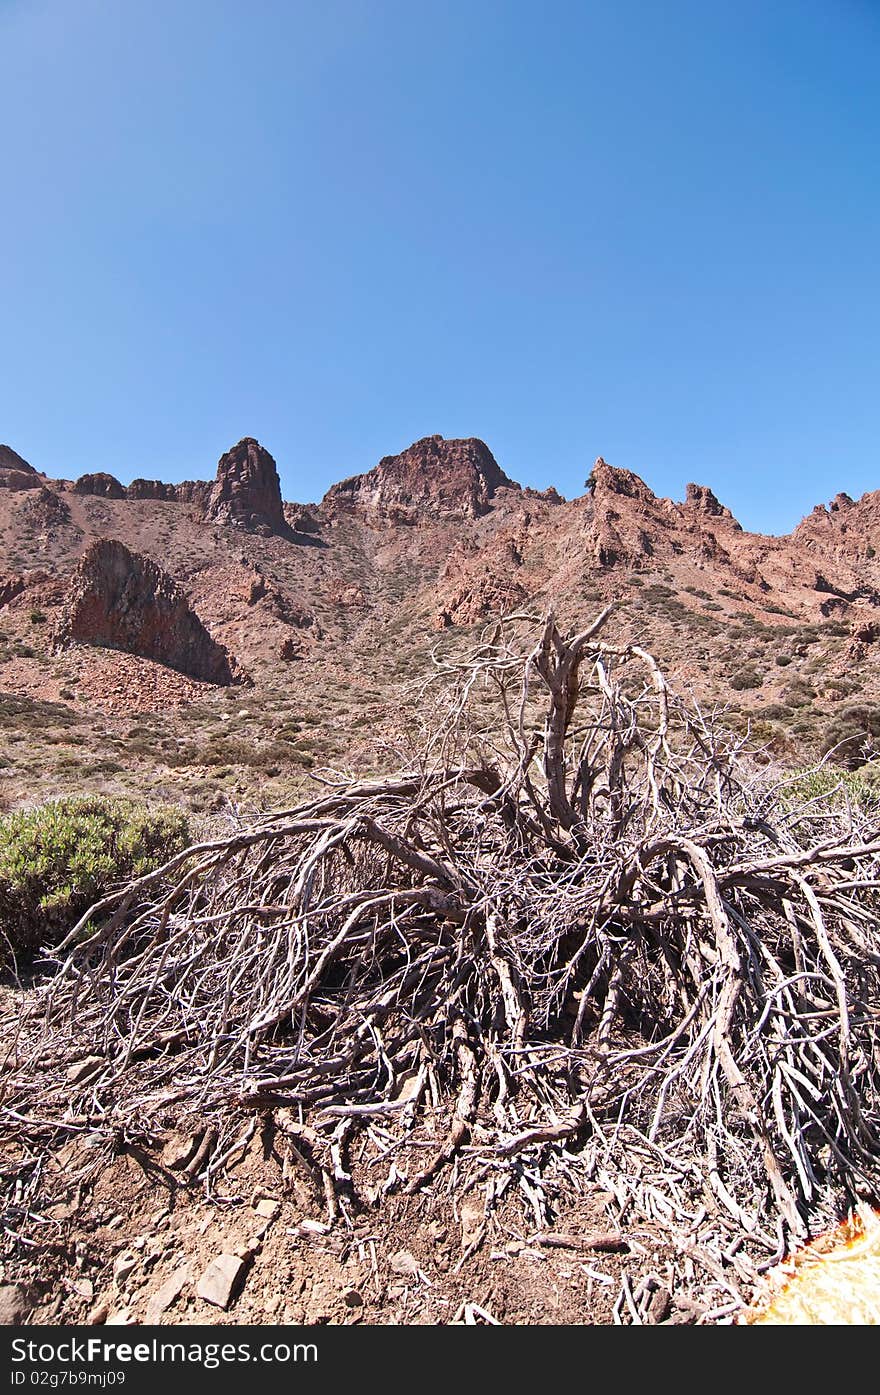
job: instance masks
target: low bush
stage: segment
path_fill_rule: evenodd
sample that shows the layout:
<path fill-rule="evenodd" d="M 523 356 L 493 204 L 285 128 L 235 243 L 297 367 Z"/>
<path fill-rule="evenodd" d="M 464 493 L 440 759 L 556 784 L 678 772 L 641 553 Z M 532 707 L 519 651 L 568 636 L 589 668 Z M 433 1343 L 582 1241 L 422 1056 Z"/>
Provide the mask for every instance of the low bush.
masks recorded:
<path fill-rule="evenodd" d="M 865 765 L 880 753 L 880 708 L 861 704 L 848 707 L 834 716 L 825 728 L 820 753 L 829 756 L 834 763 L 848 770 L 855 770 Z"/>
<path fill-rule="evenodd" d="M 802 807 L 807 801 L 815 799 L 843 804 L 849 803 L 864 813 L 875 815 L 880 805 L 880 767 L 876 764 L 868 764 L 857 770 L 845 770 L 824 766 L 807 771 L 795 778 L 792 784 L 785 787 L 783 794 L 785 801 L 793 807 Z"/>
<path fill-rule="evenodd" d="M 763 679 L 753 668 L 744 668 L 731 675 L 729 682 L 732 689 L 737 691 L 762 687 Z"/>
<path fill-rule="evenodd" d="M 806 679 L 796 675 L 787 685 L 784 692 L 785 701 L 790 701 L 797 705 L 801 705 L 810 701 L 816 696 L 815 689 Z"/>
<path fill-rule="evenodd" d="M 60 798 L 31 809 L 12 812 L 0 818 L 0 964 L 57 941 L 84 911 L 116 884 L 155 869 L 190 842 L 186 813 L 174 807 L 151 809 L 124 799 L 90 796 Z"/>
<path fill-rule="evenodd" d="M 770 721 L 786 721 L 794 715 L 793 709 L 785 704 L 779 703 L 769 704 L 762 709 L 760 714 L 763 719 Z"/>

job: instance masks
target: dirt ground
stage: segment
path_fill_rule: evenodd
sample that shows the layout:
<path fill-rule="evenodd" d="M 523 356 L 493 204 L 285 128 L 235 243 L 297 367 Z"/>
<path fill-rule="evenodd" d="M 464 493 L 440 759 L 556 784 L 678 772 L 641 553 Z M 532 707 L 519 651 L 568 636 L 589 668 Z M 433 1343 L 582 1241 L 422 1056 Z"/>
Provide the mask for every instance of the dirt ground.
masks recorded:
<path fill-rule="evenodd" d="M 28 1225 L 27 1243 L 16 1242 L 13 1213 L 7 1218 L 6 1255 L 0 1277 L 8 1321 L 43 1325 L 126 1324 L 507 1324 L 597 1325 L 632 1322 L 683 1324 L 719 1320 L 688 1295 L 675 1254 L 658 1231 L 623 1228 L 615 1219 L 615 1198 L 599 1188 L 561 1205 L 548 1229 L 530 1230 L 519 1193 L 494 1199 L 489 1215 L 481 1192 L 453 1199 L 453 1172 L 417 1194 L 383 1193 L 383 1178 L 368 1167 L 353 1177 L 353 1197 L 373 1194 L 373 1203 L 345 1205 L 331 1227 L 314 1183 L 271 1129 L 256 1130 L 243 1160 L 215 1184 L 213 1195 L 181 1178 L 180 1163 L 196 1142 L 172 1135 L 155 1155 L 121 1153 L 86 1187 L 64 1187 L 65 1169 L 80 1170 L 83 1149 L 79 1143 L 55 1158 L 46 1191 L 60 1198 L 39 1213 L 39 1225 Z M 210 1299 L 201 1295 L 219 1273 L 219 1291 Z"/>

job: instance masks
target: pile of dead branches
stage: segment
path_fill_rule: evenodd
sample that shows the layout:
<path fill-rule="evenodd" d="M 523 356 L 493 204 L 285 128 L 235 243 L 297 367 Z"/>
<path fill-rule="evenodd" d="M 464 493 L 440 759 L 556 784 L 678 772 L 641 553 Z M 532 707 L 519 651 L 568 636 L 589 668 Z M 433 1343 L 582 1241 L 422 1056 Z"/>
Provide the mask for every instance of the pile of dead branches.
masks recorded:
<path fill-rule="evenodd" d="M 690 702 L 671 694 L 653 657 L 637 646 L 614 647 L 598 638 L 607 614 L 577 636 L 522 616 L 499 624 L 465 663 L 438 665 L 433 691 L 446 705 L 418 763 L 391 779 L 329 786 L 318 798 L 191 849 L 94 907 L 69 934 L 5 1078 L 4 1129 L 17 1146 L 19 1185 L 49 1148 L 77 1131 L 116 1147 L 150 1140 L 172 1116 L 209 1125 L 198 1169 L 210 1180 L 235 1153 L 255 1117 L 280 1108 L 328 1148 L 328 1175 L 345 1176 L 344 1150 L 361 1133 L 390 1148 L 397 1138 L 419 1144 L 397 1155 L 395 1186 L 426 1187 L 453 1161 L 463 1185 L 497 1176 L 518 1182 L 541 1223 L 564 1188 L 597 1177 L 632 1215 L 673 1222 L 702 1204 L 774 1253 L 781 1229 L 797 1235 L 837 1218 L 856 1198 L 880 1195 L 880 934 L 880 830 L 839 799 L 799 802 L 744 760 L 734 740 Z"/>

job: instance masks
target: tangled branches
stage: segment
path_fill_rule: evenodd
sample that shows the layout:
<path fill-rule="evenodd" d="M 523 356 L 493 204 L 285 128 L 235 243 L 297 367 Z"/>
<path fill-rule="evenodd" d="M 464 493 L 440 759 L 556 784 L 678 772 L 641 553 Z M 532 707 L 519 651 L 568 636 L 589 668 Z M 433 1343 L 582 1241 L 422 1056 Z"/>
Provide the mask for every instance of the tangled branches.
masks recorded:
<path fill-rule="evenodd" d="M 38 1045 L 22 1052 L 5 1088 L 5 1116 L 30 1161 L 53 1140 L 76 1129 L 127 1142 L 148 1139 L 171 1114 L 212 1122 L 201 1175 L 216 1175 L 255 1112 L 284 1110 L 336 1153 L 355 1131 L 383 1128 L 382 1138 L 417 1138 L 423 1116 L 445 1119 L 442 1144 L 425 1133 L 397 1181 L 413 1190 L 429 1184 L 453 1157 L 467 1179 L 515 1175 L 541 1218 L 547 1214 L 542 1178 L 609 1176 L 622 1207 L 666 1217 L 695 1195 L 772 1252 L 779 1223 L 798 1236 L 857 1197 L 878 1195 L 880 832 L 827 799 L 799 806 L 765 776 L 750 775 L 731 739 L 668 688 L 654 659 L 638 646 L 616 647 L 598 639 L 608 611 L 583 633 L 565 637 L 551 615 L 528 650 L 529 617 L 510 617 L 462 665 L 437 666 L 447 711 L 417 766 L 390 780 L 335 785 L 320 797 L 190 850 L 94 907 L 68 935 L 55 974 L 38 997 Z M 82 1058 L 94 1064 L 73 1083 L 52 1065 Z"/>

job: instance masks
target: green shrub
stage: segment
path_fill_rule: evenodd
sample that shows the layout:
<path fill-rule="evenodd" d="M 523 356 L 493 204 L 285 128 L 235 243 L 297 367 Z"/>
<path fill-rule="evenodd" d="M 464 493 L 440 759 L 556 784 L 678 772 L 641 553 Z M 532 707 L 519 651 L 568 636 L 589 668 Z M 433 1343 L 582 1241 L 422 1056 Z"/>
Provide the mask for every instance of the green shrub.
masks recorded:
<path fill-rule="evenodd" d="M 829 754 L 834 763 L 848 770 L 855 770 L 865 765 L 880 753 L 880 708 L 860 704 L 848 707 L 833 717 L 824 730 L 821 751 L 823 755 Z"/>
<path fill-rule="evenodd" d="M 856 770 L 842 770 L 826 766 L 805 772 L 783 790 L 785 802 L 792 807 L 799 807 L 812 798 L 826 799 L 834 794 L 841 804 L 848 801 L 864 812 L 876 814 L 880 805 L 880 768 L 875 764 L 870 764 Z"/>
<path fill-rule="evenodd" d="M 10 813 L 0 818 L 0 963 L 60 939 L 90 905 L 117 884 L 157 868 L 191 841 L 186 813 L 174 807 L 151 809 L 128 800 L 88 796 L 59 798 L 32 809 Z"/>

